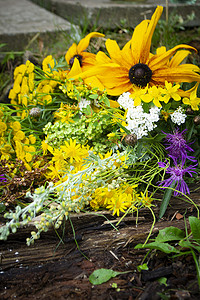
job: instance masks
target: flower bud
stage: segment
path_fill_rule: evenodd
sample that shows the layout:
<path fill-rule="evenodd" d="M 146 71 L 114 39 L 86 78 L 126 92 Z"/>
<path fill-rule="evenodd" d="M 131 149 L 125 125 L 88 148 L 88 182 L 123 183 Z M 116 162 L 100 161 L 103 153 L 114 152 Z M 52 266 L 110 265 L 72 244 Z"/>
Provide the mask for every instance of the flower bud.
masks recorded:
<path fill-rule="evenodd" d="M 39 117 L 41 113 L 41 108 L 37 107 L 35 107 L 31 109 L 29 113 L 30 116 L 33 117 Z"/>
<path fill-rule="evenodd" d="M 133 146 L 137 144 L 137 138 L 136 134 L 129 134 L 125 136 L 124 141 L 125 139 L 126 144 Z"/>
<path fill-rule="evenodd" d="M 200 125 L 200 116 L 198 115 L 194 117 L 193 120 L 194 124 L 196 125 Z"/>
<path fill-rule="evenodd" d="M 194 113 L 194 112 L 191 107 L 187 107 L 186 112 L 187 115 L 190 115 Z"/>

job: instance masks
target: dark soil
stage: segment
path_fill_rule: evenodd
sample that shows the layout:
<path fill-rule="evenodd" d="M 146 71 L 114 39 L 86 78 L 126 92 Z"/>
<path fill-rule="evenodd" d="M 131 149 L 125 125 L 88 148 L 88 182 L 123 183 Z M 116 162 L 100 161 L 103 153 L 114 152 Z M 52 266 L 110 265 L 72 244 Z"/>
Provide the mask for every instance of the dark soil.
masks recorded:
<path fill-rule="evenodd" d="M 76 239 L 79 249 L 74 239 L 70 224 L 65 224 L 65 230 L 58 232 L 62 237 L 62 243 L 53 229 L 42 236 L 33 246 L 27 247 L 24 240 L 30 236 L 31 226 L 24 228 L 16 234 L 9 237 L 8 241 L 1 242 L 0 247 L 1 256 L 0 275 L 0 300 L 17 299 L 43 299 L 47 300 L 60 299 L 90 299 L 94 300 L 113 299 L 141 300 L 172 299 L 184 300 L 189 299 L 200 299 L 195 265 L 191 255 L 174 258 L 155 250 L 147 258 L 149 270 L 141 273 L 137 271 L 137 266 L 142 264 L 147 250 L 134 250 L 135 245 L 144 242 L 148 235 L 153 221 L 152 216 L 148 209 L 140 210 L 138 223 L 136 226 L 136 216 L 129 215 L 125 217 L 118 227 L 117 232 L 103 216 L 103 214 L 112 221 L 117 221 L 109 212 L 102 212 L 102 216 L 89 213 L 71 216 L 71 218 L 76 234 Z M 171 204 L 166 213 L 164 218 L 155 224 L 151 237 L 155 237 L 159 230 L 168 226 L 175 226 L 181 229 L 185 229 L 183 214 L 187 217 L 191 215 L 197 216 L 197 211 L 194 205 L 183 200 L 172 199 Z M 128 273 L 119 275 L 105 283 L 93 286 L 89 281 L 89 275 L 98 268 L 107 268 L 116 271 L 131 271 Z M 191 193 L 191 198 L 196 204 L 200 204 L 199 191 Z M 156 280 L 162 277 L 167 277 L 167 285 L 161 284 Z M 159 208 L 155 207 L 154 211 L 157 216 Z M 118 287 L 112 287 L 113 282 Z"/>

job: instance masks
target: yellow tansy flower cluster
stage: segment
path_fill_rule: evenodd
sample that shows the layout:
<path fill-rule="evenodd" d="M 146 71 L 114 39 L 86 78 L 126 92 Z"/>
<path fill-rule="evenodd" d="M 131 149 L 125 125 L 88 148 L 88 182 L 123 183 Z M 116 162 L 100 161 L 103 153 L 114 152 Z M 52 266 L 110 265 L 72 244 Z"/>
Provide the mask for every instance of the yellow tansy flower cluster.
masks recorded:
<path fill-rule="evenodd" d="M 12 88 L 9 93 L 9 98 L 11 99 L 11 103 L 16 109 L 19 105 L 25 108 L 21 111 L 17 111 L 17 115 L 23 119 L 28 116 L 28 109 L 27 109 L 29 105 L 37 106 L 38 104 L 42 105 L 44 104 L 48 104 L 52 102 L 52 94 L 54 90 L 58 83 L 57 81 L 60 77 L 61 72 L 52 69 L 55 67 L 55 62 L 51 55 L 49 55 L 43 60 L 42 65 L 42 69 L 43 73 L 39 81 L 35 81 L 36 77 L 35 70 L 35 66 L 29 61 L 26 62 L 26 64 L 22 64 L 15 69 L 14 74 L 14 83 Z"/>
<path fill-rule="evenodd" d="M 41 104 L 48 104 L 52 102 L 52 96 L 51 94 L 53 93 L 54 89 L 57 85 L 60 78 L 60 73 L 56 70 L 54 70 L 55 65 L 56 67 L 56 62 L 53 58 L 52 55 L 48 55 L 43 61 L 42 64 L 42 68 L 44 72 L 46 79 L 40 81 L 36 90 L 37 91 L 38 99 L 38 103 Z"/>
<path fill-rule="evenodd" d="M 35 96 L 35 90 L 34 92 L 35 87 L 34 78 L 35 77 L 34 72 L 34 64 L 27 60 L 26 64 L 23 64 L 15 68 L 14 75 L 14 81 L 13 88 L 10 90 L 9 95 L 10 100 L 11 98 L 11 103 L 12 105 L 17 107 L 19 105 L 26 107 L 28 107 L 27 106 L 30 100 L 32 102 Z M 21 112 L 17 111 L 17 115 L 21 116 L 23 120 L 27 115 L 26 109 Z"/>
<path fill-rule="evenodd" d="M 0 113 L 0 149 L 1 159 L 7 159 L 7 160 L 11 159 L 12 155 L 16 152 L 16 158 L 23 161 L 28 170 L 32 169 L 31 168 L 29 164 L 31 162 L 36 151 L 36 147 L 32 145 L 36 144 L 36 137 L 32 134 L 28 135 L 27 137 L 21 126 L 21 123 L 18 121 L 9 120 L 9 117 L 6 121 L 4 114 L 3 108 L 1 108 Z"/>
<path fill-rule="evenodd" d="M 10 159 L 12 153 L 14 153 L 13 147 L 11 145 L 8 140 L 8 135 L 9 129 L 6 120 L 6 116 L 4 115 L 4 111 L 3 107 L 0 107 L 0 151 L 1 159 Z"/>
<path fill-rule="evenodd" d="M 36 137 L 33 135 L 32 134 L 27 137 L 25 134 L 21 129 L 21 124 L 17 121 L 12 123 L 11 122 L 10 126 L 13 130 L 13 136 L 14 146 L 16 154 L 16 156 L 18 159 L 23 161 L 25 165 L 28 170 L 31 170 L 30 162 L 31 162 L 36 152 L 36 148 L 37 147 L 33 146 L 36 142 Z"/>

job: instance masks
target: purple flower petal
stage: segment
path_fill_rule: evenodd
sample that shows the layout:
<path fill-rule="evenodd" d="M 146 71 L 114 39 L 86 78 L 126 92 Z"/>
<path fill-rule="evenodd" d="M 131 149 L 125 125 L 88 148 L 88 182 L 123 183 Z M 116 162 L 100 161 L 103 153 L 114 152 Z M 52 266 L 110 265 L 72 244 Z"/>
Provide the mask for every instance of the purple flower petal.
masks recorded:
<path fill-rule="evenodd" d="M 174 166 L 172 167 L 166 163 L 160 162 L 158 162 L 159 167 L 164 168 L 166 168 L 166 173 L 171 175 L 170 176 L 170 177 L 166 179 L 159 183 L 159 186 L 163 186 L 160 188 L 170 187 L 173 182 L 175 182 L 176 186 L 175 187 L 176 191 L 174 191 L 174 196 L 176 196 L 181 193 L 186 194 L 190 194 L 189 188 L 183 177 L 185 174 L 189 174 L 191 178 L 194 175 L 191 173 L 197 173 L 195 170 L 198 164 L 194 165 L 191 165 L 187 167 L 184 167 L 185 162 L 185 158 L 180 164 L 177 163 L 177 159 L 176 158 L 172 156 L 173 162 L 174 162 Z"/>
<path fill-rule="evenodd" d="M 186 129 L 181 132 L 180 133 L 178 129 L 176 129 L 173 134 L 162 132 L 166 134 L 166 139 L 165 137 L 166 143 L 166 149 L 169 153 L 169 155 L 175 157 L 176 159 L 185 160 L 187 159 L 191 161 L 196 161 L 195 157 L 188 155 L 188 152 L 194 152 L 194 151 L 187 143 L 184 137 L 184 135 L 187 130 L 188 129 Z"/>

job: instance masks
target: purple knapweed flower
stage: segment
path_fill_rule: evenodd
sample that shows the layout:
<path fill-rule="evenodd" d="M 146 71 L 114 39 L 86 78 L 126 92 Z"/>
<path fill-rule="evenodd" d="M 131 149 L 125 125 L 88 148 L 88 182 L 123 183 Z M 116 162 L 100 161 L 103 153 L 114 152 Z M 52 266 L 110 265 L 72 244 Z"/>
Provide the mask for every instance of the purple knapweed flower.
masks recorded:
<path fill-rule="evenodd" d="M 0 182 L 6 182 L 7 180 L 4 176 L 4 174 L 3 174 L 1 175 L 0 176 Z"/>
<path fill-rule="evenodd" d="M 165 133 L 166 135 L 165 139 L 166 141 L 166 149 L 169 153 L 169 156 L 172 156 L 178 160 L 183 160 L 184 162 L 187 158 L 188 159 L 192 161 L 196 161 L 195 157 L 191 156 L 188 155 L 188 152 L 194 152 L 194 151 L 187 143 L 184 137 L 185 131 L 187 131 L 187 129 L 186 129 L 181 132 L 180 133 L 178 129 L 176 129 L 173 134 L 169 133 Z"/>
<path fill-rule="evenodd" d="M 166 168 L 166 173 L 171 175 L 170 176 L 170 177 L 166 179 L 159 183 L 159 186 L 165 187 L 169 187 L 172 186 L 173 182 L 174 182 L 176 191 L 174 191 L 174 196 L 176 196 L 182 193 L 185 194 L 190 194 L 189 188 L 185 181 L 184 181 L 183 177 L 185 174 L 189 174 L 191 178 L 193 176 L 192 173 L 198 173 L 195 171 L 195 167 L 199 164 L 193 165 L 195 166 L 191 165 L 187 167 L 184 167 L 185 161 L 184 159 L 179 165 L 174 157 L 172 157 L 174 164 L 174 165 L 172 168 L 169 164 L 169 162 L 158 162 L 160 168 Z"/>

